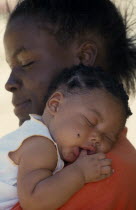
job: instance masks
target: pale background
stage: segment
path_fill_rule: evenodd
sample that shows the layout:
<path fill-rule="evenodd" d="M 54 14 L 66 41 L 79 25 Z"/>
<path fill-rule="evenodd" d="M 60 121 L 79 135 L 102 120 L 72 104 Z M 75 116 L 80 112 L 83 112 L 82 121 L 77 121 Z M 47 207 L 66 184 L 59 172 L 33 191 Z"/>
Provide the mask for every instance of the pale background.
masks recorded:
<path fill-rule="evenodd" d="M 13 107 L 11 104 L 11 94 L 6 91 L 5 92 L 4 85 L 9 75 L 10 71 L 9 67 L 8 66 L 5 61 L 3 45 L 2 41 L 3 39 L 3 34 L 5 29 L 6 17 L 5 12 L 3 15 L 3 10 L 1 10 L 1 9 L 3 5 L 2 5 L 5 0 L 0 0 L 0 48 L 0 96 L 0 137 L 9 132 L 12 131 L 18 127 L 18 121 L 16 117 L 14 116 L 13 111 Z M 132 98 L 130 101 L 131 107 L 132 113 L 133 111 L 133 116 L 130 117 L 127 123 L 128 131 L 128 137 L 134 146 L 136 147 L 136 131 L 135 133 L 136 127 L 136 99 Z M 133 15 L 132 19 L 136 18 L 136 9 L 135 11 L 136 4 L 136 0 L 112 0 L 115 2 L 122 8 L 122 12 L 125 12 L 124 8 L 130 8 L 129 13 Z M 7 0 L 10 5 L 10 9 L 11 9 L 15 0 Z M 132 28 L 136 31 L 136 25 Z"/>

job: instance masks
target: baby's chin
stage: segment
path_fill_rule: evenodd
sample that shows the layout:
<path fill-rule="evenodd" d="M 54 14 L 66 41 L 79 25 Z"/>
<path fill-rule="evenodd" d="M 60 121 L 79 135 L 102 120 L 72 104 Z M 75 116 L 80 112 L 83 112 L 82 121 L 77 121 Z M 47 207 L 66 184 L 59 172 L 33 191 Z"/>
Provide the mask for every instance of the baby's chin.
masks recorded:
<path fill-rule="evenodd" d="M 77 161 L 75 160 L 79 157 L 80 153 L 80 148 L 76 147 L 75 147 L 73 148 L 72 149 L 72 150 L 68 152 L 65 156 L 64 160 L 69 163 L 73 163 L 75 161 Z"/>
<path fill-rule="evenodd" d="M 75 162 L 78 157 L 74 156 L 75 155 L 70 155 L 70 156 L 64 159 L 64 162 L 68 164 L 70 164 L 74 162 Z"/>

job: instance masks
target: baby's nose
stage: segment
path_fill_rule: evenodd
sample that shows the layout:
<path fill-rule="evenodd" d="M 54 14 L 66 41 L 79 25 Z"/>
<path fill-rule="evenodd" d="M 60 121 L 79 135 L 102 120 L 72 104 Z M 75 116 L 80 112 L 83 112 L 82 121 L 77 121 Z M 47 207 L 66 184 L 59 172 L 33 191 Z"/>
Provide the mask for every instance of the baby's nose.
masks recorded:
<path fill-rule="evenodd" d="M 94 132 L 90 135 L 89 140 L 89 142 L 93 144 L 94 145 L 99 145 L 101 143 L 102 137 L 100 133 L 98 132 Z"/>

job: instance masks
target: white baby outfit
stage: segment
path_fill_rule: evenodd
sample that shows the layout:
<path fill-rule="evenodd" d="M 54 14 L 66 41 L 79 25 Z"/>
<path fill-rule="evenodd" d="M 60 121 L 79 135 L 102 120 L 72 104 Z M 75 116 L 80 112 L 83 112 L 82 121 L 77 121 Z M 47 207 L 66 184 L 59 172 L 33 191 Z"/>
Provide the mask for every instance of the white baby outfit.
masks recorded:
<path fill-rule="evenodd" d="M 5 136 L 0 139 L 0 210 L 8 210 L 12 208 L 18 201 L 17 190 L 17 181 L 18 165 L 14 164 L 12 160 L 10 159 L 8 155 L 10 151 L 14 151 L 18 149 L 26 138 L 33 136 L 42 136 L 46 137 L 52 141 L 55 145 L 57 150 L 58 158 L 57 166 L 56 167 L 53 173 L 54 174 L 59 171 L 64 167 L 64 163 L 59 154 L 57 145 L 52 138 L 47 127 L 41 121 L 41 116 L 35 115 L 30 115 L 31 119 L 23 123 L 23 125 L 15 131 Z"/>

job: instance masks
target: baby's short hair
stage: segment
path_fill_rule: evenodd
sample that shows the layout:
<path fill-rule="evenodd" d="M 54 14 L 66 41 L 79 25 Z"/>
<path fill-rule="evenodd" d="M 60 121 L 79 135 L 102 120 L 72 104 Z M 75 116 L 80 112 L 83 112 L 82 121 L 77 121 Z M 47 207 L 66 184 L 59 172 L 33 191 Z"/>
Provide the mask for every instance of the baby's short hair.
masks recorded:
<path fill-rule="evenodd" d="M 52 81 L 50 86 L 49 86 L 47 94 L 45 98 L 46 102 L 55 91 L 61 91 L 66 97 L 68 93 L 69 94 L 82 94 L 94 89 L 99 88 L 97 89 L 102 89 L 108 92 L 121 101 L 125 109 L 126 113 L 126 119 L 132 114 L 128 104 L 129 97 L 124 89 L 123 84 L 116 79 L 113 75 L 113 74 L 103 71 L 102 68 L 98 67 L 89 67 L 82 65 L 77 65 L 79 66 L 74 66 L 71 68 L 66 68 Z"/>

